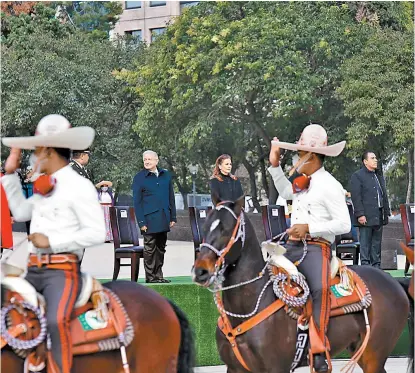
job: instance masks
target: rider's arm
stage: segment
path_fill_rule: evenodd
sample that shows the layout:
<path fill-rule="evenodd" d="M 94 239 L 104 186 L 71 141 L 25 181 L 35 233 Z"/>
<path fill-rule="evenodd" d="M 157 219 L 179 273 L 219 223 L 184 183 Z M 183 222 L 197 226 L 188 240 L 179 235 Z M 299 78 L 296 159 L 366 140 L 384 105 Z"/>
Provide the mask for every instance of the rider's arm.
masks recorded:
<path fill-rule="evenodd" d="M 11 212 L 15 221 L 22 222 L 31 220 L 32 214 L 33 205 L 31 202 L 33 198 L 37 198 L 37 196 L 34 196 L 28 199 L 24 197 L 20 180 L 17 174 L 9 174 L 4 176 L 0 179 L 6 193 L 9 206 Z"/>
<path fill-rule="evenodd" d="M 281 166 L 274 167 L 270 166 L 268 169 L 268 171 L 271 175 L 276 189 L 281 197 L 287 200 L 292 200 L 293 198 L 293 194 L 292 185 L 289 180 L 285 176 Z"/>
<path fill-rule="evenodd" d="M 69 250 L 77 250 L 105 242 L 106 231 L 103 210 L 97 198 L 95 188 L 90 182 L 85 179 L 85 183 L 78 189 L 78 193 L 74 193 L 71 199 L 71 203 L 70 207 L 76 216 L 71 217 L 77 221 L 79 228 L 76 232 L 68 234 L 64 232 L 53 233 L 48 235 L 50 247 L 54 253 L 66 252 Z"/>

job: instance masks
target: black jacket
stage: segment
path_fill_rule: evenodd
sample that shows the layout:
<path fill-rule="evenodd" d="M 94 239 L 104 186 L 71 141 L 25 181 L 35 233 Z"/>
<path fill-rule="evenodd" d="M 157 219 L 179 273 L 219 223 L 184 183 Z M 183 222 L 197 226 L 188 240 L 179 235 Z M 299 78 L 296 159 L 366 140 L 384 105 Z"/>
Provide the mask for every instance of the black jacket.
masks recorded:
<path fill-rule="evenodd" d="M 358 226 L 360 225 L 356 219 L 362 216 L 365 216 L 367 220 L 366 226 L 373 226 L 386 225 L 388 222 L 388 217 L 390 214 L 390 210 L 384 178 L 377 173 L 370 171 L 364 166 L 361 169 L 353 174 L 350 181 L 350 189 L 354 210 L 355 221 L 353 223 Z M 381 221 L 379 210 L 377 190 L 377 183 L 376 176 L 379 181 L 382 192 L 383 212 L 382 221 Z"/>
<path fill-rule="evenodd" d="M 135 175 L 132 187 L 133 191 L 134 207 L 137 221 L 140 228 L 147 225 L 147 234 L 170 231 L 170 222 L 177 222 L 176 215 L 175 199 L 171 175 L 166 169 L 159 168 L 159 174 L 158 178 L 154 173 L 144 169 Z"/>
<path fill-rule="evenodd" d="M 229 175 L 226 176 L 222 174 L 221 176 L 223 181 L 218 180 L 220 179 L 214 178 L 210 179 L 210 185 L 212 200 L 213 202 L 215 194 L 222 201 L 235 201 L 242 197 L 244 193 L 243 192 L 241 183 L 239 179 L 230 177 Z"/>
<path fill-rule="evenodd" d="M 91 181 L 92 181 L 92 179 L 90 175 L 86 169 L 78 164 L 75 160 L 71 160 L 70 163 L 70 165 L 74 171 L 78 173 L 78 174 Z"/>

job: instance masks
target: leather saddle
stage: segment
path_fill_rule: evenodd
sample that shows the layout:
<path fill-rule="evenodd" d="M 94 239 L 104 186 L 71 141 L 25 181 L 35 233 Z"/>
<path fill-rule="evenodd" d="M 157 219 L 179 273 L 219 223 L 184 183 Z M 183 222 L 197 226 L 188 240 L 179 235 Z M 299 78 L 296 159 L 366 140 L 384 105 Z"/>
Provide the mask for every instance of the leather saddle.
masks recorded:
<path fill-rule="evenodd" d="M 123 306 L 117 296 L 109 290 L 102 287 L 100 283 L 88 274 L 82 272 L 82 289 L 75 305 L 70 326 L 74 355 L 79 355 L 95 353 L 103 350 L 101 342 L 115 338 L 125 332 L 130 322 Z M 6 276 L 1 282 L 6 291 L 3 307 L 12 303 L 16 306 L 9 311 L 7 328 L 10 335 L 23 341 L 32 340 L 38 336 L 41 329 L 39 320 L 33 311 L 25 309 L 23 303 L 28 304 L 35 309 L 40 309 L 43 314 L 46 306 L 45 300 L 28 281 L 21 277 Z M 1 336 L 1 348 L 8 344 Z M 112 342 L 113 349 L 118 348 Z M 106 346 L 106 350 L 111 349 Z"/>
<path fill-rule="evenodd" d="M 330 287 L 331 293 L 330 297 L 331 308 L 330 317 L 332 317 L 359 311 L 370 306 L 371 301 L 371 297 L 367 287 L 363 280 L 341 260 L 336 257 L 332 257 L 330 265 L 331 278 Z M 288 280 L 284 285 L 285 290 L 290 296 L 302 296 L 302 289 L 298 289 L 298 285 L 290 280 L 291 275 L 299 275 L 298 268 L 288 259 L 284 256 L 285 250 L 282 246 L 272 244 L 269 246 L 264 247 L 270 255 L 270 263 L 274 274 L 283 273 L 287 276 Z M 306 306 L 299 309 L 294 309 L 294 312 L 306 319 L 311 316 L 311 297 L 309 297 Z"/>

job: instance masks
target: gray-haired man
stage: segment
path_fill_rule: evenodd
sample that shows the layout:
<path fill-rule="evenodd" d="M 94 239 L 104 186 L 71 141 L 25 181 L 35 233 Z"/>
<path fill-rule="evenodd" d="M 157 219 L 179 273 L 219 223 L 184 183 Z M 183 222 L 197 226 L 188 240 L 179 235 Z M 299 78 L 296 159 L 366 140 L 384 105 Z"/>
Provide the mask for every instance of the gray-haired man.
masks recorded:
<path fill-rule="evenodd" d="M 143 157 L 144 169 L 137 173 L 134 179 L 132 186 L 136 218 L 144 238 L 144 264 L 146 275 L 146 282 L 153 283 L 165 283 L 171 282 L 163 277 L 162 267 L 164 263 L 164 257 L 167 238 L 167 233 L 176 221 L 176 211 L 174 194 L 171 174 L 167 170 L 158 167 L 158 155 L 153 151 L 149 150 L 143 153 Z"/>

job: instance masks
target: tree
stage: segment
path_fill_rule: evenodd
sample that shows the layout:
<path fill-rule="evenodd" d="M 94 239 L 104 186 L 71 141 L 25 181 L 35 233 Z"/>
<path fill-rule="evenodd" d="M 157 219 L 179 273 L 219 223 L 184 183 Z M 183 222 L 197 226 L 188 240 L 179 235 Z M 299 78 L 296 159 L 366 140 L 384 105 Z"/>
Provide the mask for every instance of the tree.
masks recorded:
<path fill-rule="evenodd" d="M 143 101 L 135 128 L 145 144 L 153 144 L 168 152 L 174 151 L 174 157 L 181 153 L 178 167 L 183 168 L 181 162 L 201 161 L 196 149 L 206 143 L 215 147 L 219 137 L 230 135 L 233 140 L 234 157 L 246 166 L 251 178 L 251 193 L 254 203 L 258 208 L 256 173 L 260 169 L 263 189 L 267 190 L 268 179 L 265 162 L 272 136 L 277 133 L 287 141 L 294 141 L 309 121 L 320 122 L 337 136 L 330 137 L 335 141 L 342 131 L 336 129 L 349 119 L 342 117 L 342 112 L 333 112 L 341 106 L 340 100 L 334 94 L 335 87 L 339 84 L 339 68 L 345 59 L 359 49 L 367 36 L 366 26 L 356 22 L 348 6 L 316 3 L 231 2 L 206 2 L 187 10 L 147 49 L 145 64 L 135 71 L 125 75 L 128 81 L 136 86 L 136 91 Z M 215 151 L 202 153 L 208 163 L 213 164 Z M 183 173 L 180 183 L 186 178 Z"/>
<path fill-rule="evenodd" d="M 52 2 L 51 7 L 56 9 L 59 6 L 63 6 L 76 28 L 77 28 L 85 32 L 90 32 L 94 37 L 101 38 L 108 38 L 109 34 L 109 31 L 113 29 L 119 17 L 123 10 L 120 2 L 108 1 L 65 1 L 61 2 Z"/>
<path fill-rule="evenodd" d="M 382 158 L 385 163 L 393 158 L 399 165 L 402 155 L 406 154 L 407 166 L 407 189 L 406 198 L 402 196 L 408 203 L 412 195 L 414 139 L 413 126 L 413 112 L 414 102 L 413 91 L 414 77 L 413 73 L 414 51 L 413 46 L 414 40 L 412 31 L 401 32 L 390 29 L 377 28 L 361 52 L 345 62 L 342 68 L 343 81 L 337 92 L 344 102 L 345 114 L 353 120 L 348 130 L 349 147 L 354 154 L 360 154 L 366 149 L 372 149 Z"/>
<path fill-rule="evenodd" d="M 114 43 L 107 40 L 96 40 L 87 33 L 74 30 L 70 33 L 61 33 L 59 27 L 57 33 L 43 25 L 48 23 L 44 20 L 27 25 L 34 32 L 28 33 L 2 48 L 2 60 L 1 71 L 2 75 L 1 116 L 2 125 L 1 136 L 15 136 L 33 134 L 38 122 L 46 114 L 57 113 L 66 116 L 74 126 L 86 125 L 95 128 L 96 134 L 91 165 L 96 180 L 112 179 L 118 191 L 129 193 L 132 179 L 139 166 L 142 151 L 139 136 L 130 130 L 140 104 L 138 98 L 132 95 L 125 83 L 116 77 L 115 71 L 132 67 L 133 61 L 139 61 L 141 53 L 140 48 L 122 42 Z M 10 35 L 17 35 L 12 28 Z M 65 29 L 64 24 L 59 26 Z"/>

